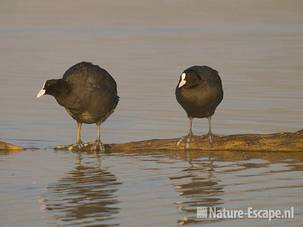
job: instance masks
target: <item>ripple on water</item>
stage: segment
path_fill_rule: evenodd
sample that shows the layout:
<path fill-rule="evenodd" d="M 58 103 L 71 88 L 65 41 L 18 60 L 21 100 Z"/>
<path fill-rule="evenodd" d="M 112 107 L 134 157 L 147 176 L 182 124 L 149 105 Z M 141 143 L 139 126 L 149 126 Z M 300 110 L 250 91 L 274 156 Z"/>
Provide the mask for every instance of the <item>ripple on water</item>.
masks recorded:
<path fill-rule="evenodd" d="M 44 196 L 43 202 L 46 210 L 52 213 L 57 221 L 57 224 L 64 225 L 69 225 L 102 226 L 115 226 L 119 224 L 114 221 L 115 215 L 119 213 L 119 202 L 117 193 L 120 182 L 118 182 L 115 175 L 108 171 L 101 168 L 100 160 L 96 160 L 94 164 L 81 163 L 82 159 L 78 156 L 78 162 L 74 169 L 56 182 L 51 184 L 47 187 L 47 191 Z"/>
<path fill-rule="evenodd" d="M 284 209 L 293 206 L 297 207 L 297 213 L 303 212 L 300 210 L 302 199 L 297 197 L 299 191 L 302 191 L 303 186 L 300 171 L 293 171 L 294 169 L 299 170 L 302 166 L 302 162 L 297 160 L 300 164 L 290 160 L 286 163 L 283 159 L 273 161 L 264 159 L 252 158 L 244 159 L 240 156 L 232 161 L 224 161 L 214 156 L 206 159 L 202 157 L 192 160 L 188 159 L 188 166 L 183 168 L 175 175 L 169 178 L 179 196 L 179 200 L 175 202 L 176 208 L 183 214 L 183 218 L 179 219 L 178 223 L 183 225 L 186 224 L 203 224 L 225 220 L 196 219 L 196 207 L 207 207 L 228 208 L 246 209 L 249 205 L 261 209 L 271 208 L 275 209 L 280 208 Z"/>

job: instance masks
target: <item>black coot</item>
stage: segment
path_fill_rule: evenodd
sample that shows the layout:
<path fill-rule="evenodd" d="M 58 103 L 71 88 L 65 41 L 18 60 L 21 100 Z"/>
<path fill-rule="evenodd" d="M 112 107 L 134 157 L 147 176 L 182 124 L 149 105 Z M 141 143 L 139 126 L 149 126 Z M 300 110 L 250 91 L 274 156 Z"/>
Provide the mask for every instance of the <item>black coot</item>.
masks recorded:
<path fill-rule="evenodd" d="M 180 79 L 175 91 L 177 101 L 183 107 L 186 112 L 189 119 L 190 127 L 188 135 L 186 137 L 187 141 L 186 146 L 188 148 L 193 134 L 192 131 L 192 118 L 208 118 L 209 124 L 209 130 L 208 134 L 209 142 L 212 143 L 211 118 L 220 102 L 222 101 L 223 97 L 223 92 L 222 83 L 217 71 L 207 66 L 192 66 L 187 69 L 181 74 Z M 179 145 L 185 138 L 181 138 L 176 145 Z"/>
<path fill-rule="evenodd" d="M 54 96 L 58 103 L 65 108 L 69 115 L 77 121 L 77 131 L 76 146 L 80 149 L 83 145 L 81 138 L 81 127 L 82 123 L 90 124 L 95 123 L 97 126 L 97 139 L 94 148 L 97 150 L 104 150 L 104 147 L 100 139 L 100 124 L 108 118 L 118 104 L 119 98 L 117 94 L 117 86 L 115 81 L 111 75 L 105 70 L 94 64 L 86 62 L 81 62 L 68 69 L 64 74 L 62 79 L 55 79 L 47 80 L 37 95 L 37 98 L 45 94 Z"/>

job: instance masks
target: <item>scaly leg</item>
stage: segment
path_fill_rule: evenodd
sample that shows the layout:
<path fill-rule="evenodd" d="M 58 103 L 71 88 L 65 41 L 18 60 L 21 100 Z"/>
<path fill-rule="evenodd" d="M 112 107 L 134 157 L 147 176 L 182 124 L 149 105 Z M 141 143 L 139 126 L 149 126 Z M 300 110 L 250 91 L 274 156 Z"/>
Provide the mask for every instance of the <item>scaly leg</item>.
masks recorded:
<path fill-rule="evenodd" d="M 209 128 L 208 135 L 207 133 L 208 139 L 210 144 L 213 144 L 213 134 L 211 128 L 211 120 L 212 116 L 208 117 Z"/>
<path fill-rule="evenodd" d="M 81 151 L 81 150 L 84 146 L 84 144 L 81 139 L 81 130 L 82 124 L 81 122 L 77 122 L 77 130 L 76 139 L 76 143 L 69 146 L 68 149 L 70 150 L 74 150 Z"/>
<path fill-rule="evenodd" d="M 82 140 L 81 139 L 81 131 L 82 123 L 78 122 L 77 123 L 77 131 L 76 140 L 76 144 L 83 144 Z"/>
<path fill-rule="evenodd" d="M 192 141 L 193 132 L 192 131 L 192 118 L 189 118 L 189 131 L 187 135 L 180 138 L 176 145 L 177 147 L 178 148 L 183 141 L 186 141 L 185 148 L 188 149 L 189 149 L 191 141 Z"/>
<path fill-rule="evenodd" d="M 104 152 L 105 150 L 105 146 L 104 148 L 103 142 L 102 144 L 100 137 L 101 139 L 100 127 L 101 123 L 97 123 L 97 138 L 92 149 L 93 151 L 100 152 Z"/>

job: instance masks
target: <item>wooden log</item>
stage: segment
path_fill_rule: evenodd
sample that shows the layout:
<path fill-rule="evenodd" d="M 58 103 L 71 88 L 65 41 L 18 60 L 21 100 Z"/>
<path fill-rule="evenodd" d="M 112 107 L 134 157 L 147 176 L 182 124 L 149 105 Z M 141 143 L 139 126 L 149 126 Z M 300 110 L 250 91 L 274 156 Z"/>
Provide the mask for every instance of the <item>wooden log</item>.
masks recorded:
<path fill-rule="evenodd" d="M 303 130 L 296 132 L 290 132 L 267 134 L 243 134 L 223 136 L 214 136 L 213 142 L 211 145 L 206 137 L 194 136 L 190 144 L 190 150 L 211 151 L 260 151 L 264 152 L 285 151 L 303 151 Z M 157 139 L 115 144 L 106 144 L 105 147 L 106 151 L 119 151 L 123 152 L 132 151 L 158 151 L 185 150 L 185 142 L 182 142 L 178 148 L 176 144 L 180 138 L 176 138 L 174 139 Z M 82 149 L 81 151 L 89 152 L 94 144 L 92 143 L 87 143 Z M 70 146 L 61 146 L 54 147 L 58 150 L 67 150 Z"/>
<path fill-rule="evenodd" d="M 0 141 L 0 151 L 20 151 L 24 150 L 24 148 L 18 145 L 13 144 Z"/>

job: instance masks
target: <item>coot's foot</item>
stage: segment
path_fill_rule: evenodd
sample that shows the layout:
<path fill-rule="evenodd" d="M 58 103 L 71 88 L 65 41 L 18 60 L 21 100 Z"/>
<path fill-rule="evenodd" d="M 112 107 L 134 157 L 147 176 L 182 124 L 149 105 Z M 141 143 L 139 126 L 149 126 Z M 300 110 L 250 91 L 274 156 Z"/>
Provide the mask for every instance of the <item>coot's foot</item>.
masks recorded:
<path fill-rule="evenodd" d="M 99 140 L 96 140 L 93 145 L 91 149 L 92 151 L 97 152 L 105 152 L 105 147 L 103 143 Z"/>
<path fill-rule="evenodd" d="M 213 137 L 214 137 L 212 133 L 208 133 L 207 136 L 208 140 L 211 145 L 213 144 Z"/>
<path fill-rule="evenodd" d="M 212 146 L 216 137 L 218 136 L 214 134 L 209 132 L 209 133 L 206 134 L 201 136 L 201 137 L 204 141 L 206 138 L 211 146 Z"/>
<path fill-rule="evenodd" d="M 85 144 L 81 141 L 78 143 L 69 145 L 68 148 L 68 150 L 73 151 L 82 151 L 85 146 Z"/>
<path fill-rule="evenodd" d="M 187 134 L 187 135 L 180 138 L 176 145 L 177 149 L 178 149 L 180 145 L 184 140 L 185 144 L 185 149 L 189 149 L 190 147 L 190 142 L 191 144 L 193 134 L 191 133 Z"/>

